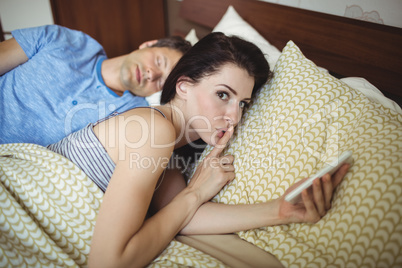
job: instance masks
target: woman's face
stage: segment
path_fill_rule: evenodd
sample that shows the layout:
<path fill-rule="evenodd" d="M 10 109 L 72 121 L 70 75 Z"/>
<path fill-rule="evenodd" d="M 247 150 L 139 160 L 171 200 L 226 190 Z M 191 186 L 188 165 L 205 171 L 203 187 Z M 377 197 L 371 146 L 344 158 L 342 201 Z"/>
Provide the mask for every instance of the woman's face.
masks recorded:
<path fill-rule="evenodd" d="M 229 63 L 222 66 L 219 71 L 212 75 L 204 78 L 198 83 L 194 85 L 184 82 L 184 86 L 188 87 L 187 92 L 187 123 L 189 127 L 189 131 L 195 131 L 207 144 L 214 145 L 219 140 L 231 125 L 236 126 L 240 120 L 245 106 L 251 101 L 252 90 L 255 82 L 253 77 L 249 75 L 247 71 Z"/>

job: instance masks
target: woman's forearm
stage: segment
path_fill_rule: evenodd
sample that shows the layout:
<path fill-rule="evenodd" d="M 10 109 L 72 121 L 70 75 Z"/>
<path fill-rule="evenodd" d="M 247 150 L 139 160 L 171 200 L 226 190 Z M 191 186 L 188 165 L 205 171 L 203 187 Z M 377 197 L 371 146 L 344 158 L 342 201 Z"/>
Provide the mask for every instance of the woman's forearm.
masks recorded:
<path fill-rule="evenodd" d="M 271 225 L 281 224 L 278 219 L 278 203 L 276 200 L 268 203 L 264 203 L 249 205 L 230 205 L 207 202 L 200 206 L 191 220 L 180 232 L 182 234 L 219 234 L 228 233 Z M 165 179 L 153 199 L 153 207 L 156 212 L 165 206 L 181 191 L 187 187 L 181 173 L 177 170 L 167 170 Z"/>
<path fill-rule="evenodd" d="M 116 243 L 116 239 L 110 240 L 103 231 L 101 235 L 94 238 L 89 261 L 90 267 L 122 267 L 126 266 L 143 267 L 150 263 L 169 243 L 180 230 L 190 221 L 200 204 L 199 201 L 194 193 L 186 189 L 181 192 L 166 206 L 144 222 L 140 229 L 130 238 L 125 246 L 121 247 L 121 251 L 115 249 L 120 248 L 112 245 Z"/>
<path fill-rule="evenodd" d="M 208 202 L 203 204 L 198 210 L 187 226 L 182 229 L 180 233 L 185 235 L 204 234 L 219 234 L 230 233 L 245 230 L 280 224 L 284 223 L 279 218 L 278 207 L 275 200 L 266 203 L 240 205 L 231 205 Z"/>
<path fill-rule="evenodd" d="M 285 200 L 285 196 L 293 189 L 305 181 L 305 179 L 300 181 L 293 185 L 279 198 L 263 203 L 244 205 L 234 205 L 218 204 L 210 202 L 203 204 L 186 227 L 182 229 L 181 234 L 214 234 L 229 233 L 257 228 L 276 225 L 294 223 L 317 223 L 331 208 L 331 202 L 334 189 L 342 180 L 348 171 L 349 165 L 345 164 L 331 177 L 329 174 L 324 175 L 320 180 L 316 180 L 311 188 L 302 192 L 302 200 L 293 205 Z"/>
<path fill-rule="evenodd" d="M 164 208 L 150 218 L 145 221 L 143 226 L 128 244 L 126 250 L 126 254 L 130 256 L 130 247 L 132 246 L 138 248 L 134 251 L 140 256 L 145 257 L 145 259 L 151 260 L 161 252 L 181 229 L 190 221 L 196 211 L 198 205 L 194 194 L 183 191 Z M 142 248 L 142 251 L 137 249 Z M 150 235 L 152 233 L 155 235 Z"/>

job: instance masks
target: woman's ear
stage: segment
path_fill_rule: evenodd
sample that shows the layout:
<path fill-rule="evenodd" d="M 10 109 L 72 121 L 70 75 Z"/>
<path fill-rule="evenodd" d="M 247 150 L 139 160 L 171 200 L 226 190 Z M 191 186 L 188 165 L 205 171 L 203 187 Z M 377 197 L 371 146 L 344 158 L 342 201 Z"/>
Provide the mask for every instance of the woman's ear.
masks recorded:
<path fill-rule="evenodd" d="M 186 99 L 187 97 L 187 92 L 189 88 L 190 84 L 191 83 L 181 77 L 176 84 L 176 92 L 182 99 Z"/>

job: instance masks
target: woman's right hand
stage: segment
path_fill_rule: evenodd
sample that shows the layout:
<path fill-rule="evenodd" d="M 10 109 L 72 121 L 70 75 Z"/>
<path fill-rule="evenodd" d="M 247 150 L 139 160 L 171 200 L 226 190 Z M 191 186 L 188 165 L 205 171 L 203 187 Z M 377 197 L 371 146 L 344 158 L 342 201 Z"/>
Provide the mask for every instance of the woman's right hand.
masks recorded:
<path fill-rule="evenodd" d="M 347 173 L 350 166 L 350 164 L 344 164 L 332 175 L 326 174 L 318 180 L 314 181 L 312 186 L 308 189 L 303 190 L 302 195 L 302 200 L 293 205 L 285 200 L 285 196 L 294 188 L 304 182 L 307 178 L 296 183 L 289 188 L 285 193 L 286 194 L 278 198 L 279 218 L 283 219 L 285 224 L 290 223 L 306 222 L 307 223 L 317 223 L 330 209 L 334 191 L 335 189 L 341 182 Z"/>
<path fill-rule="evenodd" d="M 233 127 L 230 127 L 225 133 L 223 137 L 219 140 L 214 148 L 203 160 L 198 166 L 190 182 L 187 187 L 196 192 L 201 203 L 207 202 L 217 194 L 224 186 L 232 181 L 235 177 L 235 170 L 233 165 L 234 157 L 233 155 L 229 155 L 221 156 L 221 154 L 233 134 Z"/>

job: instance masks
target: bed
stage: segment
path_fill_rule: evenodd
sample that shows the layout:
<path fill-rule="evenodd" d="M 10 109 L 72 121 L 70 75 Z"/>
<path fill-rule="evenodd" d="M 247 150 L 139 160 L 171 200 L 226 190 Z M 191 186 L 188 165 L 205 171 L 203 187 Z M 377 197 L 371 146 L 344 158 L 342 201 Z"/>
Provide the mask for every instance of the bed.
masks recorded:
<path fill-rule="evenodd" d="M 263 202 L 281 195 L 294 182 L 316 171 L 334 156 L 345 150 L 353 150 L 354 163 L 350 171 L 335 193 L 331 211 L 316 224 L 294 224 L 268 227 L 226 235 L 178 236 L 148 267 L 402 267 L 402 118 L 401 105 L 402 59 L 402 29 L 251 0 L 183 0 L 179 15 L 191 25 L 201 25 L 205 32 L 193 32 L 186 37 L 194 41 L 212 30 L 242 36 L 258 45 L 266 55 L 274 74 L 272 79 L 264 86 L 247 111 L 227 151 L 235 156 L 236 179 L 219 193 L 212 201 L 231 204 Z M 102 201 L 102 193 L 75 165 L 58 155 L 33 144 L 9 144 L 0 146 L 0 208 L 0 266 L 82 267 L 86 266 L 92 232 L 97 212 Z M 207 147 L 204 155 L 212 148 Z"/>

